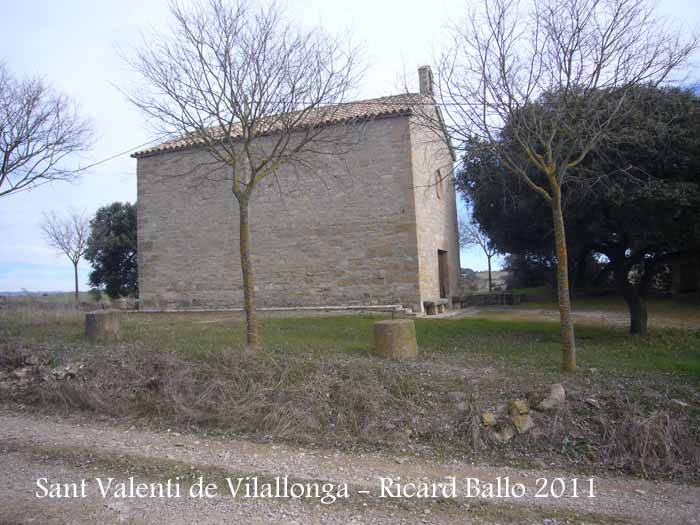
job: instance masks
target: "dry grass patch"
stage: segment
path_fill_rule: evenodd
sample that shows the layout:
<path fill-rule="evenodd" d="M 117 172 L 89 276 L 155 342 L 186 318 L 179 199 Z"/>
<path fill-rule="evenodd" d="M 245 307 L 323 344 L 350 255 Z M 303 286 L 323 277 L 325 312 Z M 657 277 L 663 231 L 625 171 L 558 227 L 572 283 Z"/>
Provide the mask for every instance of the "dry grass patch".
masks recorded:
<path fill-rule="evenodd" d="M 121 346 L 101 354 L 83 354 L 83 367 L 74 380 L 34 381 L 12 393 L 13 400 L 37 406 L 84 411 L 138 419 L 150 425 L 246 436 L 256 439 L 278 439 L 310 445 L 345 448 L 363 447 L 491 462 L 525 464 L 534 459 L 562 467 L 577 467 L 587 471 L 610 469 L 652 477 L 674 477 L 680 479 L 700 479 L 700 458 L 698 454 L 698 421 L 686 410 L 645 409 L 644 404 L 634 399 L 596 396 L 603 400 L 603 409 L 593 411 L 575 385 L 570 387 L 571 398 L 562 410 L 554 413 L 532 413 L 537 428 L 504 444 L 495 442 L 479 418 L 480 411 L 524 395 L 517 385 L 509 389 L 501 375 L 495 380 L 500 386 L 500 395 L 492 390 L 480 391 L 478 383 L 466 381 L 458 367 L 434 366 L 430 359 L 412 363 L 393 363 L 371 357 L 336 354 L 322 356 L 291 352 L 247 356 L 237 352 L 219 352 L 191 361 L 176 353 L 141 353 Z"/>
<path fill-rule="evenodd" d="M 18 302 L 10 307 L 0 309 L 0 323 L 5 324 L 14 324 L 26 326 L 47 325 L 65 324 L 66 323 L 73 324 L 81 322 L 84 317 L 84 311 L 77 309 L 73 304 L 47 304 L 35 301 Z"/>

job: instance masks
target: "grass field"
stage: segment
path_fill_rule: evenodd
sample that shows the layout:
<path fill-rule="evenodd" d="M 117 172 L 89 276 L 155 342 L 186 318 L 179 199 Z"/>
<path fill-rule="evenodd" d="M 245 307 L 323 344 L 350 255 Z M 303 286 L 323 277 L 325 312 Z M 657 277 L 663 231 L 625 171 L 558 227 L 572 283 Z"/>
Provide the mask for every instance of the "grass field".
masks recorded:
<path fill-rule="evenodd" d="M 549 322 L 478 319 L 456 320 L 416 320 L 418 344 L 425 353 L 445 353 L 464 358 L 475 357 L 509 362 L 515 365 L 535 366 L 556 372 L 559 365 L 560 348 L 558 324 Z M 639 369 L 678 370 L 700 375 L 700 333 L 674 329 L 656 330 L 645 338 L 630 338 L 624 329 L 580 326 L 578 335 L 579 366 L 611 369 L 628 368 Z M 347 352 L 358 355 L 368 355 L 372 347 L 372 325 L 377 317 L 352 317 L 273 319 L 261 322 L 261 334 L 266 349 L 271 352 L 295 352 L 314 353 Z M 243 326 L 240 320 L 187 322 L 165 316 L 156 321 L 133 318 L 128 323 L 127 340 L 140 343 L 151 349 L 172 350 L 189 356 L 206 355 L 213 351 L 241 350 L 243 338 Z"/>
<path fill-rule="evenodd" d="M 558 370 L 560 351 L 558 326 L 556 322 L 507 319 L 496 319 L 416 320 L 418 344 L 428 354 L 444 353 L 459 357 L 475 357 L 509 362 L 517 365 L 534 366 L 554 372 Z M 700 332 L 680 329 L 652 329 L 646 337 L 630 337 L 624 328 L 583 325 L 577 327 L 579 366 L 613 370 L 622 368 L 679 371 L 700 375 Z M 124 341 L 150 351 L 174 351 L 185 357 L 209 356 L 211 352 L 241 351 L 243 345 L 244 328 L 240 315 L 181 314 L 129 314 L 124 324 Z M 359 355 L 369 355 L 372 347 L 372 325 L 380 316 L 336 316 L 264 320 L 259 324 L 266 351 L 274 353 L 300 352 L 313 354 L 343 352 Z M 5 336 L 30 336 L 37 339 L 58 337 L 69 342 L 82 343 L 83 313 L 68 310 L 39 318 L 40 323 L 24 312 L 5 314 L 3 330 Z"/>
<path fill-rule="evenodd" d="M 420 357 L 415 363 L 391 362 L 372 356 L 372 325 L 380 316 L 270 318 L 259 321 L 264 350 L 252 357 L 242 353 L 244 326 L 240 314 L 128 314 L 123 321 L 121 342 L 99 346 L 84 341 L 82 315 L 62 308 L 54 316 L 18 314 L 8 309 L 0 311 L 0 370 L 22 365 L 31 354 L 47 367 L 78 363 L 83 365 L 76 381 L 37 382 L 0 391 L 0 397 L 24 404 L 142 418 L 151 424 L 270 437 L 330 446 L 365 446 L 424 453 L 484 458 L 511 463 L 534 457 L 578 468 L 617 468 L 632 472 L 700 480 L 700 331 L 653 328 L 646 337 L 630 337 L 624 328 L 585 325 L 576 327 L 580 372 L 562 375 L 559 370 L 560 351 L 558 327 L 556 322 L 504 319 L 416 320 Z M 534 415 L 538 432 L 517 437 L 505 448 L 486 439 L 477 419 L 482 410 L 502 410 L 509 401 L 555 382 L 563 382 L 570 400 L 564 413 Z M 595 410 L 586 399 L 594 398 L 601 408 Z"/>

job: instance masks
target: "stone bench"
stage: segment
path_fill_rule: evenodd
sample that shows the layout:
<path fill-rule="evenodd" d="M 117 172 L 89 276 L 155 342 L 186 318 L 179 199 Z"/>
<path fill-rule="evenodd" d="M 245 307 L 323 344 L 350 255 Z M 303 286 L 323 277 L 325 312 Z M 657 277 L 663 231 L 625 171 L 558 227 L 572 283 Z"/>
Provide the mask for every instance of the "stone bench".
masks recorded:
<path fill-rule="evenodd" d="M 444 313 L 446 307 L 449 303 L 446 298 L 439 298 L 441 299 L 423 301 L 423 305 L 427 315 L 434 315 L 437 313 Z"/>

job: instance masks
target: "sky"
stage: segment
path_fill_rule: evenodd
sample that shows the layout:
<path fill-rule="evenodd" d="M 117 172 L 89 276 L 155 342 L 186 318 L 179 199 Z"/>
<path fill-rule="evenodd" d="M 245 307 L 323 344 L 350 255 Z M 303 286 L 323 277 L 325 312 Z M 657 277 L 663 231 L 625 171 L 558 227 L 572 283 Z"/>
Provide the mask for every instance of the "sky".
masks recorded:
<path fill-rule="evenodd" d="M 73 289 L 72 265 L 67 258 L 48 247 L 42 236 L 39 224 L 44 212 L 73 210 L 93 215 L 97 208 L 115 201 L 136 201 L 136 162 L 128 154 L 156 136 L 145 125 L 143 116 L 128 103 L 120 89 L 127 89 L 135 80 L 119 55 L 138 43 L 141 32 L 162 26 L 167 17 L 167 2 L 163 0 L 41 0 L 4 0 L 0 28 L 0 58 L 15 76 L 41 76 L 56 89 L 79 103 L 83 114 L 92 120 L 97 136 L 95 148 L 74 162 L 83 166 L 117 155 L 114 159 L 95 167 L 74 183 L 58 183 L 0 198 L 0 291 L 52 291 Z M 334 33 L 348 32 L 363 47 L 367 68 L 358 92 L 358 98 L 369 98 L 402 92 L 404 75 L 413 91 L 417 91 L 417 67 L 431 63 L 449 22 L 462 18 L 469 4 L 464 0 L 413 1 L 409 0 L 290 0 L 285 3 L 290 17 L 303 25 L 320 25 Z M 695 0 L 666 0 L 658 5 L 660 13 L 695 27 L 700 26 L 700 3 Z M 478 270 L 486 269 L 486 258 L 476 249 L 461 251 L 461 266 Z M 80 266 L 80 289 L 86 291 L 89 266 L 84 260 Z M 459 202 L 460 213 L 465 213 L 464 203 Z"/>

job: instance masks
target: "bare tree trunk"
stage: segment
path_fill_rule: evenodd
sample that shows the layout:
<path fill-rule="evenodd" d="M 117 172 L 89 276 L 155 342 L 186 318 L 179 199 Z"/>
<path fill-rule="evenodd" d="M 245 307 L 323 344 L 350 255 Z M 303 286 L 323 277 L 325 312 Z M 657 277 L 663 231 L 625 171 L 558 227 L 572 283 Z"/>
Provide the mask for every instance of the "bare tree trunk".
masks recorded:
<path fill-rule="evenodd" d="M 646 335 L 648 323 L 648 315 L 645 303 L 634 287 L 629 285 L 623 296 L 628 306 L 630 314 L 630 334 L 635 335 Z"/>
<path fill-rule="evenodd" d="M 249 219 L 249 203 L 247 198 L 241 198 L 238 200 L 240 215 L 240 253 L 244 295 L 244 307 L 246 318 L 246 351 L 251 352 L 257 351 L 258 347 L 258 334 L 255 313 L 254 281 L 250 249 L 251 241 Z"/>
<path fill-rule="evenodd" d="M 616 259 L 613 263 L 614 269 L 614 279 L 618 292 L 623 298 L 627 304 L 630 316 L 630 334 L 635 335 L 643 335 L 647 334 L 648 316 L 646 305 L 637 288 L 629 282 L 629 269 L 625 263 L 624 250 L 616 255 Z"/>
<path fill-rule="evenodd" d="M 76 306 L 80 305 L 79 304 L 79 294 L 78 273 L 78 262 L 73 262 L 74 268 L 74 284 L 75 288 L 74 295 L 74 301 Z"/>
<path fill-rule="evenodd" d="M 492 292 L 492 277 L 491 260 L 491 256 L 487 256 L 488 266 L 488 286 L 489 292 Z"/>
<path fill-rule="evenodd" d="M 561 367 L 563 371 L 572 371 L 576 369 L 576 354 L 574 330 L 571 314 L 571 305 L 568 268 L 568 258 L 563 213 L 561 199 L 561 190 L 558 184 L 552 182 L 552 198 L 551 202 L 555 240 L 557 263 L 557 280 L 558 302 L 560 315 L 561 333 L 563 348 L 563 358 Z"/>

